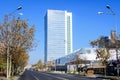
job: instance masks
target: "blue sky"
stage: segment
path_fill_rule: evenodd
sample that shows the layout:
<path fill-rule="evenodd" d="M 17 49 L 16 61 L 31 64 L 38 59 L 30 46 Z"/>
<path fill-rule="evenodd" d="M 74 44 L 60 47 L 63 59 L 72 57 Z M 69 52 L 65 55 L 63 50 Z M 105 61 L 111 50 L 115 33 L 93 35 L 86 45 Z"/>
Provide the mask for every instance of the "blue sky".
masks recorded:
<path fill-rule="evenodd" d="M 48 9 L 62 10 L 66 10 L 73 13 L 73 50 L 80 49 L 78 48 L 92 47 L 89 45 L 90 41 L 94 40 L 103 35 L 103 36 L 107 36 L 110 35 L 110 31 L 114 29 L 115 29 L 114 20 L 114 16 L 112 15 L 98 15 L 97 13 L 98 11 L 102 11 L 107 13 L 111 13 L 110 12 L 106 7 L 106 6 L 108 3 L 116 14 L 116 18 L 117 28 L 118 33 L 120 33 L 120 4 L 120 0 L 0 0 L 0 23 L 3 19 L 4 14 L 8 14 L 15 10 L 17 7 L 21 5 L 23 8 L 22 10 L 16 12 L 14 15 L 18 16 L 18 13 L 23 13 L 22 19 L 28 19 L 29 25 L 30 25 L 34 24 L 36 29 L 35 35 L 35 39 L 37 43 L 37 47 L 33 48 L 35 49 L 29 53 L 30 57 L 29 62 L 29 64 L 35 64 L 39 59 L 43 60 L 44 58 L 44 18 L 45 14 Z"/>

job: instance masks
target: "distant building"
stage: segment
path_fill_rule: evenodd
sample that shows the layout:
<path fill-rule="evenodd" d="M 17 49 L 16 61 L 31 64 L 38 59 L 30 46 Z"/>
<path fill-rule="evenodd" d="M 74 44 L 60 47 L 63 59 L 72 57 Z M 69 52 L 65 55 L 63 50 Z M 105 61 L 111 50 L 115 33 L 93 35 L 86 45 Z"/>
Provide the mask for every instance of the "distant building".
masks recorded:
<path fill-rule="evenodd" d="M 75 56 L 78 56 L 78 58 L 84 60 L 80 63 L 79 64 L 78 68 L 81 68 L 87 66 L 87 68 L 96 68 L 94 69 L 102 68 L 106 68 L 103 66 L 100 65 L 102 64 L 99 64 L 98 60 L 100 59 L 96 59 L 97 55 L 96 50 L 96 48 L 81 48 L 75 51 L 70 54 L 63 57 L 61 57 L 57 59 L 55 60 L 57 61 L 53 61 L 55 65 L 52 65 L 56 67 L 56 70 L 63 70 L 61 69 L 65 70 L 68 69 L 66 70 L 74 71 L 74 69 L 77 70 L 76 67 L 76 62 L 75 64 L 77 57 Z M 110 57 L 109 61 L 114 60 L 116 60 L 115 50 L 110 50 L 111 57 Z M 62 68 L 59 67 L 63 66 L 62 67 Z"/>
<path fill-rule="evenodd" d="M 28 65 L 24 67 L 24 71 L 26 69 L 31 69 L 32 67 L 32 65 Z"/>
<path fill-rule="evenodd" d="M 115 43 L 116 39 L 117 41 L 118 39 L 116 32 L 117 31 L 111 31 L 111 42 L 114 43 Z"/>
<path fill-rule="evenodd" d="M 79 58 L 80 59 L 81 59 L 93 62 L 96 61 L 96 50 L 95 52 L 96 48 L 81 48 L 75 51 L 70 54 L 63 57 L 58 58 L 57 60 L 56 58 L 56 65 L 64 65 L 68 63 L 73 62 L 76 60 L 76 54 Z"/>
<path fill-rule="evenodd" d="M 48 10 L 45 17 L 45 62 L 49 61 L 54 60 L 57 58 L 64 56 L 72 52 L 72 13 L 70 12 L 59 10 Z"/>
<path fill-rule="evenodd" d="M 99 42 L 99 46 L 97 47 L 101 48 L 104 48 L 104 46 L 109 46 L 110 41 L 111 41 L 109 36 L 102 36 L 101 38 L 106 44 L 107 45 L 103 45 L 102 42 Z"/>
<path fill-rule="evenodd" d="M 110 49 L 110 53 L 111 55 L 110 60 L 115 60 L 120 59 L 120 48 L 119 50 L 120 46 L 120 38 L 117 34 L 116 31 L 111 31 L 111 35 L 109 36 L 103 36 L 101 37 L 102 41 L 100 43 L 99 41 L 99 46 L 97 47 L 101 48 L 105 48 L 104 47 L 108 48 L 112 48 Z M 101 43 L 105 42 L 105 44 L 104 45 Z M 117 54 L 116 52 L 117 49 Z"/>

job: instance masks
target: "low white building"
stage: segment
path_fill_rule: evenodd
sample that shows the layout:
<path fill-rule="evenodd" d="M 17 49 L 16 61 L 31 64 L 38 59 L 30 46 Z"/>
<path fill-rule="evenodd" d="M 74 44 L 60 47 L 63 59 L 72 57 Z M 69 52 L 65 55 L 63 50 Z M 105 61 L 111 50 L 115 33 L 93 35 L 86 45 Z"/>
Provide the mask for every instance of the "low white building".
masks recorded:
<path fill-rule="evenodd" d="M 76 58 L 82 59 L 83 60 L 87 62 L 80 63 L 78 66 L 79 67 L 83 67 L 87 65 L 89 67 L 98 66 L 99 64 L 97 58 L 96 60 L 97 55 L 96 52 L 96 48 L 81 48 L 77 50 L 72 53 L 70 53 L 70 54 L 60 58 L 56 59 L 55 63 L 57 67 L 58 66 L 63 65 L 61 66 L 65 65 L 67 67 L 67 71 L 76 71 L 76 63 L 75 62 Z M 113 50 L 110 50 L 110 53 L 111 55 L 109 60 L 116 60 L 116 52 L 113 48 Z M 120 51 L 117 52 L 119 52 L 118 55 L 120 52 Z"/>

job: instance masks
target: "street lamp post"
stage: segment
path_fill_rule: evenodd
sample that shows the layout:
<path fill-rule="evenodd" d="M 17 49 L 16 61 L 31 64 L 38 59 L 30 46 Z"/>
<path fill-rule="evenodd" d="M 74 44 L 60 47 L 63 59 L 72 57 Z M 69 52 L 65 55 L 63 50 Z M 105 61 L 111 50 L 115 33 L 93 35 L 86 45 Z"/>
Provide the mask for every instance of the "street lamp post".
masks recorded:
<path fill-rule="evenodd" d="M 117 34 L 117 26 L 116 19 L 116 15 L 114 11 L 113 11 L 109 5 L 106 5 L 106 7 L 109 11 L 110 9 L 111 14 L 114 16 L 114 20 L 115 30 Z"/>
<path fill-rule="evenodd" d="M 105 12 L 98 12 L 98 14 L 106 14 L 106 15 L 113 15 L 114 16 L 114 25 L 115 25 L 116 36 L 117 35 L 117 23 L 116 23 L 116 15 L 115 12 L 111 9 L 110 5 L 106 5 L 106 7 L 108 10 L 110 10 L 111 13 L 105 13 Z M 118 60 L 118 51 L 116 50 L 116 58 Z M 118 47 L 116 42 L 116 49 Z M 116 38 L 117 39 L 117 38 Z M 116 41 L 117 42 L 117 41 Z"/>
<path fill-rule="evenodd" d="M 19 6 L 19 7 L 9 14 L 9 16 L 11 16 L 17 11 L 22 9 L 22 6 Z"/>
<path fill-rule="evenodd" d="M 116 36 L 117 35 L 117 23 L 116 23 L 116 15 L 109 5 L 106 5 L 106 8 L 109 9 L 114 17 L 114 25 L 115 25 Z M 118 62 L 118 52 L 117 49 L 116 49 L 116 58 Z M 119 45 L 116 43 L 116 48 L 118 48 L 118 46 L 117 45 Z M 117 38 L 116 38 L 117 39 Z M 116 42 L 117 42 L 117 41 Z"/>
<path fill-rule="evenodd" d="M 115 30 L 117 33 L 117 26 L 116 19 L 116 15 L 114 11 L 113 11 L 109 5 L 106 5 L 106 7 L 109 11 L 110 10 L 111 13 L 99 12 L 97 13 L 100 14 L 113 15 L 114 16 L 114 20 Z"/>
<path fill-rule="evenodd" d="M 111 9 L 110 5 L 106 5 L 106 7 L 109 11 L 110 10 L 111 13 L 109 14 L 110 13 L 98 12 L 98 14 L 100 14 L 113 15 L 114 17 L 114 22 L 116 34 L 117 36 L 117 27 L 116 16 L 115 12 Z M 116 60 L 118 61 L 119 60 L 118 57 L 118 50 L 117 37 L 116 38 L 116 44 L 115 42 L 116 48 Z M 119 76 L 119 67 L 117 63 L 117 69 L 116 67 L 117 71 L 117 75 Z"/>
<path fill-rule="evenodd" d="M 6 76 L 8 80 L 9 74 L 9 56 L 10 58 L 9 51 L 10 53 L 9 48 L 9 43 L 8 41 L 7 50 L 7 71 Z M 16 11 L 22 9 L 22 6 L 19 6 L 18 8 L 13 11 L 13 12 L 8 15 L 9 17 L 13 15 Z"/>

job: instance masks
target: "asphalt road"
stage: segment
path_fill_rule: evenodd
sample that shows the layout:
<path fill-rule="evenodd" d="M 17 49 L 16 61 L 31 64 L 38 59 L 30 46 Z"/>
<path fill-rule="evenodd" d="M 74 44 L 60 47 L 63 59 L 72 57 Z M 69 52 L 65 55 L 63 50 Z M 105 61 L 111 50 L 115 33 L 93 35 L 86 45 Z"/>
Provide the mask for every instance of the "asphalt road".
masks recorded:
<path fill-rule="evenodd" d="M 92 78 L 83 76 L 79 76 L 66 74 L 54 73 L 44 72 L 40 72 L 27 70 L 20 76 L 19 80 L 106 80 L 104 79 L 96 78 Z"/>

